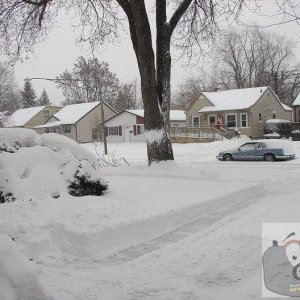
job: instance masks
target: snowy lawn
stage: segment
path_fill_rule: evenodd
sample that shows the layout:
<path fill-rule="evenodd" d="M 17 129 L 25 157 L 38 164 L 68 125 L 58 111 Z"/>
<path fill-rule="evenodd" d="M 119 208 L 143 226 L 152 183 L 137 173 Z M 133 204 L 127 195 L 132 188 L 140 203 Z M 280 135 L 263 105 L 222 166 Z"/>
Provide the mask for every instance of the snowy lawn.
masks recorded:
<path fill-rule="evenodd" d="M 292 142 L 297 156 L 294 161 L 269 163 L 261 162 L 219 162 L 215 157 L 220 150 L 237 147 L 248 139 L 241 138 L 204 144 L 174 144 L 175 161 L 147 166 L 145 143 L 119 144 L 108 144 L 109 153 L 117 158 L 124 157 L 131 166 L 102 168 L 99 174 L 109 182 L 109 190 L 102 197 L 90 196 L 74 198 L 65 192 L 57 199 L 46 196 L 41 187 L 28 186 L 31 196 L 27 193 L 25 199 L 0 205 L 0 234 L 14 238 L 13 245 L 23 258 L 31 259 L 31 269 L 37 266 L 40 273 L 33 271 L 40 285 L 35 288 L 37 294 L 42 291 L 55 299 L 246 299 L 261 299 L 261 222 L 297 222 L 300 205 L 297 200 L 300 182 L 300 142 Z M 1 299 L 35 299 L 27 292 L 20 298 L 7 296 L 10 291 L 7 287 Z M 95 144 L 83 144 L 90 154 L 95 154 Z M 7 162 L 0 161 L 0 169 L 2 173 L 6 170 Z M 97 153 L 103 153 L 102 145 L 97 143 Z M 14 154 L 6 154 L 6 160 Z"/>

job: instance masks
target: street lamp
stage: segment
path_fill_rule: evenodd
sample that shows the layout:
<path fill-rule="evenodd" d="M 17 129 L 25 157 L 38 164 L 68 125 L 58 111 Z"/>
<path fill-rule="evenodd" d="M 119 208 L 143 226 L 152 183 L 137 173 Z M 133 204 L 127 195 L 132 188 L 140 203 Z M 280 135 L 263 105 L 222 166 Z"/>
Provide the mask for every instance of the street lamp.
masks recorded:
<path fill-rule="evenodd" d="M 99 99 L 100 103 L 101 114 L 102 124 L 102 138 L 104 146 L 104 152 L 106 156 L 108 152 L 107 149 L 107 143 L 105 130 L 104 117 L 104 111 L 102 95 L 102 89 L 100 85 Z M 28 77 L 24 79 L 24 82 L 29 82 L 33 80 L 45 80 L 70 86 L 78 88 L 79 87 L 65 82 L 62 80 L 50 78 L 36 77 L 28 78 Z M 74 81 L 82 82 L 82 80 L 76 80 Z"/>

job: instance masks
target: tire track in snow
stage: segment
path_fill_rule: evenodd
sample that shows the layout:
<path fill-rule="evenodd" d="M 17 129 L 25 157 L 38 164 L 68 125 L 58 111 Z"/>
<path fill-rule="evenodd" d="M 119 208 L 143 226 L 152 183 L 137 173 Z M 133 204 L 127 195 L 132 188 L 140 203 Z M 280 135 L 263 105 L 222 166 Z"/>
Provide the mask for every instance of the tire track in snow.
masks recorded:
<path fill-rule="evenodd" d="M 183 224 L 174 229 L 156 237 L 147 240 L 118 251 L 106 258 L 104 262 L 111 263 L 122 263 L 133 260 L 139 257 L 152 252 L 170 244 L 178 241 L 219 221 L 225 217 L 233 214 L 251 205 L 266 195 L 263 184 L 258 184 L 224 196 L 219 197 L 206 203 L 202 203 L 190 206 L 174 213 L 172 217 L 172 221 Z M 162 220 L 156 220 L 156 227 L 158 223 L 164 221 Z M 189 219 L 189 223 L 185 221 Z"/>

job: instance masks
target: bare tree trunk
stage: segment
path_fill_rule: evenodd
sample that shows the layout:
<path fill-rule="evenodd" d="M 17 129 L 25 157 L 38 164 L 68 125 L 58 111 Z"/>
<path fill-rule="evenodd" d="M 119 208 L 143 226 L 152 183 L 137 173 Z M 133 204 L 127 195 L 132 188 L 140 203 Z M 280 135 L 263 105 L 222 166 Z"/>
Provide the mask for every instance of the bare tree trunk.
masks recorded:
<path fill-rule="evenodd" d="M 153 162 L 172 160 L 174 159 L 173 154 L 172 147 L 169 136 L 170 84 L 170 76 L 171 64 L 170 51 L 165 51 L 166 46 L 161 48 L 164 49 L 160 56 L 163 61 L 170 61 L 169 65 L 166 69 L 161 66 L 161 62 L 157 63 L 158 69 L 161 75 L 156 75 L 154 52 L 152 46 L 151 31 L 144 2 L 139 0 L 132 0 L 131 3 L 133 9 L 128 13 L 132 13 L 132 21 L 130 24 L 131 37 L 138 63 L 141 80 L 141 87 L 144 109 L 145 133 L 147 145 L 148 161 L 149 166 Z M 170 41 L 167 44 L 170 50 Z M 164 55 L 168 55 L 166 60 Z M 130 20 L 130 14 L 126 14 L 128 15 Z"/>

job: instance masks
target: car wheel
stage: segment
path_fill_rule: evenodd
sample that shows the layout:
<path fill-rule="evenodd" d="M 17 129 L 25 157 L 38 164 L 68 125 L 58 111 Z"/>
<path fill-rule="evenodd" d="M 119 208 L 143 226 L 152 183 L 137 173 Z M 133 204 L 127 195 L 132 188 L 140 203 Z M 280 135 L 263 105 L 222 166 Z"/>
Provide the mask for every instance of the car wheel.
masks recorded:
<path fill-rule="evenodd" d="M 233 160 L 231 155 L 229 154 L 225 154 L 223 158 L 225 162 L 226 161 L 232 161 Z"/>
<path fill-rule="evenodd" d="M 266 154 L 264 157 L 264 160 L 270 162 L 276 161 L 275 160 L 275 156 L 273 154 L 269 153 L 270 154 Z"/>

